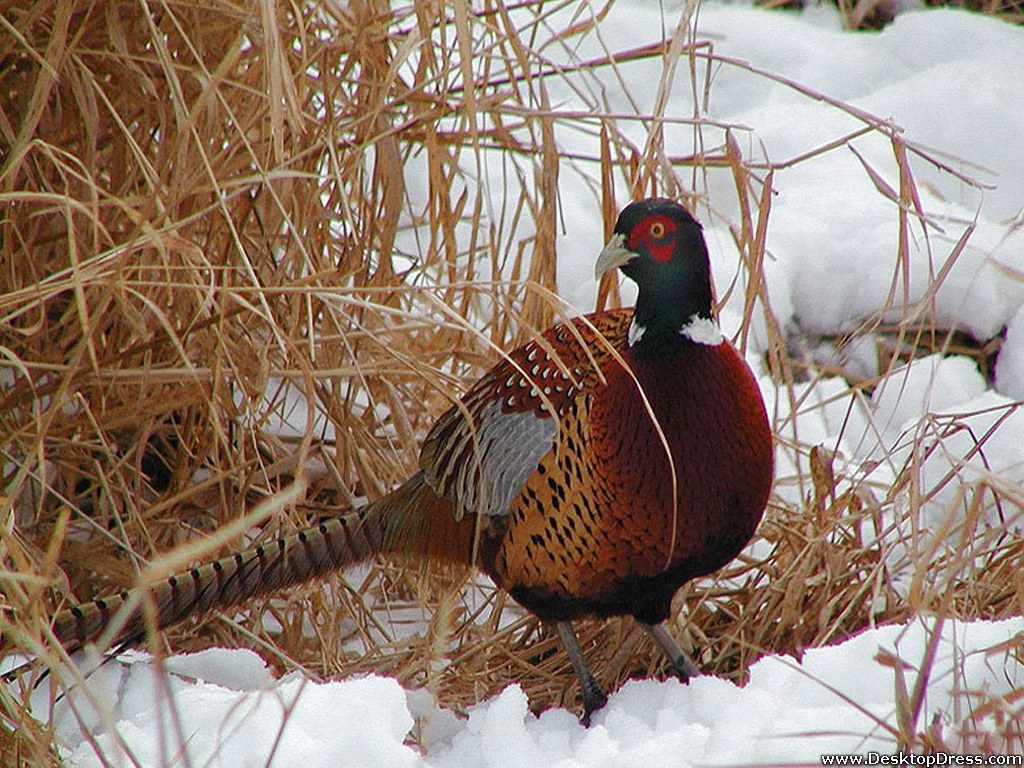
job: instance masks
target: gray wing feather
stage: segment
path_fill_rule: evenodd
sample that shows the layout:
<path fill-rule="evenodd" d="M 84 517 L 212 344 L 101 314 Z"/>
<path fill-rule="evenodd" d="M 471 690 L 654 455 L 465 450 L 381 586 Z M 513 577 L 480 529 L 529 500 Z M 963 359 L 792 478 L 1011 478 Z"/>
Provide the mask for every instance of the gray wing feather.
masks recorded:
<path fill-rule="evenodd" d="M 532 412 L 502 412 L 502 401 L 484 397 L 478 402 L 469 401 L 463 404 L 475 417 L 473 429 L 466 422 L 466 412 L 455 407 L 441 418 L 421 452 L 421 465 L 427 482 L 433 489 L 453 502 L 458 518 L 467 513 L 489 516 L 505 516 L 527 479 L 536 469 L 541 458 L 552 449 L 557 432 L 557 419 Z"/>

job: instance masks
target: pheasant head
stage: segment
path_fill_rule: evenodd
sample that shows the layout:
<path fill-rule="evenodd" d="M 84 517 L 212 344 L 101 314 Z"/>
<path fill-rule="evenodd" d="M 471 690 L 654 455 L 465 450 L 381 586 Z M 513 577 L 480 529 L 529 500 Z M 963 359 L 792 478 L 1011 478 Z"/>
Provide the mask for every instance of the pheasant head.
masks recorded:
<path fill-rule="evenodd" d="M 710 263 L 701 225 L 683 206 L 669 199 L 651 198 L 630 204 L 620 214 L 611 239 L 601 253 L 596 266 L 597 278 L 616 267 L 637 284 L 639 289 L 633 321 L 629 334 L 629 345 L 638 349 L 653 349 L 682 335 L 697 343 L 720 344 L 722 337 L 713 315 Z"/>

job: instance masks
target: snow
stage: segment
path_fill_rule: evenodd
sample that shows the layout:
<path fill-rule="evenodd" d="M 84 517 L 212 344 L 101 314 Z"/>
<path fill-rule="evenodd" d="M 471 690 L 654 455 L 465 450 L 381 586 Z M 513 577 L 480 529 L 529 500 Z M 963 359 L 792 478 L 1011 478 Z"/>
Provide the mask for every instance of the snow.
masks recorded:
<path fill-rule="evenodd" d="M 89 678 L 93 694 L 109 707 L 104 717 L 115 729 L 97 734 L 96 745 L 108 761 L 131 754 L 141 765 L 154 766 L 186 762 L 227 766 L 262 765 L 273 754 L 274 765 L 333 766 L 410 766 L 422 764 L 417 756 L 402 743 L 414 720 L 407 710 L 405 694 L 395 681 L 382 678 L 355 679 L 339 683 L 319 684 L 295 676 L 268 686 L 251 685 L 237 690 L 197 678 L 178 677 L 189 672 L 189 656 L 173 659 L 178 674 L 162 676 L 154 666 L 143 663 L 109 668 L 106 674 Z M 78 745 L 69 750 L 68 763 L 81 766 L 105 766 L 93 746 L 78 737 Z M 217 662 L 228 670 L 233 664 L 250 665 L 252 653 L 245 651 L 223 651 Z M 199 667 L 209 669 L 208 659 L 199 658 Z"/>
<path fill-rule="evenodd" d="M 940 622 L 930 619 L 866 631 L 837 646 L 808 650 L 802 660 L 769 656 L 753 664 L 746 686 L 703 675 L 685 686 L 677 682 L 631 681 L 615 692 L 588 730 L 570 712 L 554 708 L 534 717 L 522 689 L 513 684 L 493 698 L 472 707 L 465 719 L 437 706 L 425 691 L 405 692 L 393 679 L 376 676 L 317 684 L 293 674 L 274 682 L 256 655 L 245 650 L 215 650 L 168 660 L 163 674 L 141 654 L 133 654 L 89 677 L 92 697 L 103 702 L 104 712 L 84 718 L 110 765 L 128 764 L 128 753 L 142 765 L 280 766 L 385 768 L 389 766 L 527 768 L 543 765 L 568 768 L 818 763 L 822 753 L 897 753 L 898 722 L 894 701 L 916 684 L 934 632 L 940 633 L 939 649 L 922 688 L 926 692 L 917 727 L 937 721 L 947 729 L 959 726 L 976 710 L 1024 685 L 1024 669 L 998 649 L 1024 630 L 1024 618 L 995 622 Z M 55 710 L 69 766 L 105 766 L 78 728 L 65 700 Z M 998 714 L 990 711 L 969 724 L 976 731 Z M 414 727 L 423 751 L 409 743 L 408 734 Z M 70 698 L 80 710 L 86 698 L 80 690 Z"/>
<path fill-rule="evenodd" d="M 1022 306 L 1008 323 L 1005 341 L 998 358 L 996 370 L 996 387 L 999 392 L 1015 400 L 1024 400 L 1024 306 Z"/>
<path fill-rule="evenodd" d="M 894 446 L 906 431 L 925 413 L 953 409 L 980 396 L 986 390 L 986 384 L 973 360 L 962 357 L 944 357 L 940 355 L 932 355 L 915 361 L 890 373 L 877 387 L 871 397 L 875 426 L 882 431 L 882 445 Z"/>
<path fill-rule="evenodd" d="M 885 190 L 901 190 L 893 140 L 878 132 L 866 133 L 775 172 L 764 278 L 774 311 L 787 337 L 850 332 L 881 311 L 896 319 L 918 305 L 927 319 L 987 342 L 1008 326 L 997 360 L 994 390 L 972 360 L 952 355 L 925 357 L 893 370 L 877 370 L 876 337 L 866 333 L 844 353 L 861 375 L 885 377 L 870 397 L 851 393 L 845 381 L 828 377 L 795 384 L 791 399 L 760 370 L 767 337 L 762 313 L 755 312 L 750 355 L 779 435 L 834 450 L 848 471 L 891 483 L 922 433 L 942 445 L 921 461 L 922 520 L 889 522 L 921 529 L 962 513 L 960 490 L 977 482 L 1024 485 L 1024 337 L 1024 28 L 956 10 L 904 11 L 881 33 L 848 33 L 827 6 L 789 14 L 708 1 L 699 9 L 699 36 L 730 60 L 713 64 L 704 115 L 728 125 L 747 160 L 791 160 L 862 129 L 863 118 L 832 103 L 839 99 L 901 127 L 899 135 L 983 187 L 944 171 L 911 151 L 909 159 L 927 228 L 911 209 L 901 258 L 899 208 Z M 318 683 L 293 674 L 276 681 L 254 653 L 218 650 L 166 660 L 164 670 L 137 653 L 102 667 L 81 688 L 50 710 L 44 690 L 34 696 L 36 716 L 53 722 L 68 766 L 128 765 L 121 752 L 129 749 L 139 765 L 466 766 L 621 766 L 816 763 L 823 752 L 896 752 L 898 681 L 913 686 L 936 621 L 919 617 L 902 626 L 875 628 L 836 646 L 808 650 L 801 660 L 768 656 L 755 664 L 744 687 L 708 676 L 681 684 L 638 680 L 621 687 L 588 730 L 569 711 L 554 709 L 535 717 L 515 683 L 462 717 L 437 706 L 425 691 L 403 691 L 393 679 L 374 677 Z M 918 729 L 936 720 L 954 731 L 977 707 L 1023 685 L 1020 668 L 1005 649 L 985 652 L 1024 632 L 1024 619 L 1000 622 L 944 623 Z M 560 178 L 561 220 L 573 223 L 558 237 L 560 294 L 572 304 L 587 310 L 597 293 L 592 264 L 602 245 L 598 198 L 583 174 L 564 169 Z M 581 60 L 636 47 L 675 25 L 678 8 L 642 0 L 620 0 L 596 33 L 573 45 Z M 739 256 L 730 228 L 740 212 L 730 171 L 713 168 L 699 180 L 700 207 L 719 291 L 736 277 Z M 595 81 L 613 113 L 647 112 L 659 97 L 661 61 L 650 59 L 577 75 Z M 688 73 L 678 72 L 667 103 L 666 153 L 683 156 L 694 150 L 693 102 Z M 783 499 L 801 499 L 807 458 L 783 439 L 778 449 L 777 492 Z M 735 332 L 743 315 L 741 284 L 721 312 L 726 333 Z M 584 109 L 579 92 L 553 80 L 552 103 Z M 1006 507 L 986 524 L 1020 530 L 1021 509 Z M 621 121 L 635 146 L 644 147 L 648 123 Z M 584 150 L 597 140 L 579 132 L 558 134 L 561 142 Z M 703 146 L 718 147 L 725 134 L 711 125 L 701 127 Z M 486 181 L 499 197 L 503 169 L 496 159 Z M 913 560 L 913 550 L 890 552 L 893 566 Z M 835 354 L 823 343 L 811 351 L 820 360 Z M 82 732 L 88 731 L 106 756 L 102 761 Z M 706 62 L 698 58 L 698 82 L 704 82 Z"/>
<path fill-rule="evenodd" d="M 1024 156 L 1020 152 L 1024 130 L 1019 113 L 1002 120 L 991 115 L 990 83 L 1014 80 L 1006 98 L 1024 98 L 1024 59 L 1013 53 L 1015 30 L 990 19 L 973 18 L 956 27 L 957 14 L 906 13 L 878 36 L 832 35 L 814 40 L 807 35 L 791 33 L 801 47 L 828 44 L 830 63 L 806 52 L 795 60 L 780 54 L 751 57 L 752 62 L 842 99 L 907 128 L 908 139 L 967 159 L 999 173 L 966 172 L 997 188 L 984 194 L 920 161 L 912 162 L 926 212 L 941 223 L 946 235 L 932 232 L 928 241 L 914 224 L 908 260 L 909 286 L 896 269 L 898 230 L 890 202 L 874 190 L 874 183 L 852 151 L 836 151 L 778 174 L 767 250 L 776 257 L 768 272 L 770 294 L 793 306 L 790 321 L 805 331 L 824 333 L 849 329 L 884 305 L 885 298 L 895 286 L 897 303 L 891 316 L 898 317 L 905 287 L 911 304 L 922 298 L 965 229 L 976 221 L 977 229 L 940 289 L 936 320 L 945 327 L 963 327 L 981 340 L 995 335 L 1024 300 L 1024 282 L 1007 279 L 1000 266 L 1020 265 L 1024 233 L 1010 231 L 1000 220 L 1018 213 L 1024 200 Z M 779 101 L 764 98 L 755 109 L 717 116 L 756 126 L 756 138 L 774 161 L 796 156 L 858 127 L 854 120 L 834 109 L 789 92 Z M 899 189 L 891 143 L 876 133 L 851 144 L 893 189 Z M 990 52 L 968 67 L 959 60 L 960 39 L 968 39 Z M 873 62 L 864 68 L 844 54 L 853 46 Z M 771 120 L 771 111 L 787 113 L 782 120 Z M 980 88 L 967 85 L 977 75 Z M 835 77 L 844 70 L 858 76 Z M 880 68 L 889 75 L 874 79 Z"/>

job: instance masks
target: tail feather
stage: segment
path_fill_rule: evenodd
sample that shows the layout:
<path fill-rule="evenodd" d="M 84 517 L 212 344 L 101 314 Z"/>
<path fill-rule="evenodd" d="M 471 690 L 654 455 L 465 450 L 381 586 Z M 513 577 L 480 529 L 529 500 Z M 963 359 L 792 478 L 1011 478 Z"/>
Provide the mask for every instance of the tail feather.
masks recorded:
<path fill-rule="evenodd" d="M 388 495 L 355 512 L 330 519 L 286 537 L 248 549 L 170 577 L 150 587 L 129 591 L 60 611 L 53 621 L 54 635 L 70 653 L 99 638 L 115 619 L 120 623 L 109 639 L 112 648 L 140 641 L 152 625 L 163 629 L 192 617 L 233 606 L 250 599 L 309 582 L 357 564 L 377 554 L 385 553 L 451 563 L 471 564 L 474 555 L 475 525 L 471 515 L 457 521 L 451 503 L 434 493 L 419 472 Z"/>
<path fill-rule="evenodd" d="M 249 599 L 310 582 L 383 553 L 450 563 L 471 564 L 475 553 L 476 524 L 470 515 L 458 520 L 450 502 L 436 495 L 426 483 L 420 471 L 385 497 L 349 514 L 332 518 L 271 543 L 260 545 L 177 574 L 153 586 L 121 593 L 60 611 L 53 620 L 53 634 L 69 652 L 97 640 L 114 621 L 120 623 L 108 639 L 112 648 L 140 641 L 151 627 L 165 628 L 210 611 L 227 608 Z"/>
<path fill-rule="evenodd" d="M 381 551 L 384 532 L 377 517 L 366 514 L 373 509 L 369 507 L 346 516 L 328 519 L 315 526 L 264 545 L 259 545 L 168 578 L 150 587 L 128 591 L 61 611 L 54 620 L 53 632 L 68 651 L 73 651 L 100 637 L 113 619 L 121 621 L 110 642 L 113 647 L 136 642 L 142 638 L 151 624 L 163 628 L 214 610 L 225 609 L 249 599 L 308 582 L 334 571 L 354 565 Z"/>

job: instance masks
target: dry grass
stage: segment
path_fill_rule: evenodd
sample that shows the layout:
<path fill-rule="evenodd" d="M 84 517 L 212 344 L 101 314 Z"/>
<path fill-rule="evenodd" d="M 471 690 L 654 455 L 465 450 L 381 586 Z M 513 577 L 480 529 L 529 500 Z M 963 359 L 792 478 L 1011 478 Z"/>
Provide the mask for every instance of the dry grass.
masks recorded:
<path fill-rule="evenodd" d="M 445 5 L 323 4 L 87 3 L 7 3 L 0 40 L 0 454 L 4 496 L 0 498 L 0 621 L 9 640 L 43 651 L 47 619 L 64 598 L 83 600 L 134 582 L 136 572 L 159 554 L 220 529 L 301 474 L 311 483 L 307 501 L 265 526 L 267 537 L 388 490 L 415 465 L 419 442 L 431 422 L 499 353 L 557 318 L 555 259 L 559 174 L 582 173 L 593 180 L 594 202 L 609 227 L 619 206 L 633 194 L 657 189 L 677 196 L 699 185 L 710 167 L 729 169 L 741 208 L 733 230 L 742 255 L 747 316 L 763 312 L 774 335 L 769 367 L 793 406 L 807 364 L 787 351 L 759 282 L 774 169 L 747 161 L 728 127 L 693 122 L 710 137 L 701 157 L 666 157 L 659 132 L 693 121 L 659 112 L 643 115 L 651 139 L 641 147 L 625 137 L 630 116 L 611 114 L 596 87 L 580 96 L 594 108 L 584 113 L 552 107 L 541 72 L 587 85 L 590 69 L 614 69 L 610 59 L 581 62 L 558 75 L 548 51 L 590 32 L 594 19 L 582 4 L 569 22 L 552 12 L 573 4 Z M 678 599 L 689 620 L 679 630 L 709 671 L 738 678 L 765 651 L 795 653 L 916 612 L 992 617 L 1021 614 L 1022 545 L 983 523 L 994 504 L 1020 504 L 1021 489 L 979 480 L 956 486 L 960 552 L 937 555 L 928 530 L 894 536 L 891 519 L 913 515 L 937 489 L 922 488 L 916 453 L 897 468 L 895 483 L 866 469 L 848 473 L 826 450 L 802 443 L 790 424 L 779 423 L 780 449 L 794 455 L 799 472 L 778 482 L 792 491 L 773 499 L 756 557 L 738 562 L 713 583 L 685 589 Z M 217 644 L 255 647 L 282 669 L 300 665 L 318 675 L 380 671 L 434 692 L 446 706 L 466 707 L 516 679 L 538 707 L 573 702 L 576 693 L 567 659 L 544 628 L 492 590 L 465 578 L 380 563 L 361 574 L 267 602 L 239 624 L 221 616 L 166 635 L 169 648 L 181 652 Z M 582 626 L 580 640 L 606 683 L 662 672 L 648 641 L 627 621 Z M 51 764 L 51 734 L 0 687 L 3 751 L 34 765 Z M 660 57 L 682 85 L 715 51 L 683 32 L 662 47 L 619 53 L 619 58 Z M 893 206 L 903 228 L 915 225 L 916 188 L 904 157 L 915 149 L 879 119 L 853 112 L 865 129 L 890 136 L 902 181 Z M 913 590 L 896 589 L 887 555 L 901 541 L 908 551 L 928 554 L 911 566 Z M 565 147 L 566 130 L 600 138 L 599 153 Z M 905 353 L 908 328 L 900 327 L 890 361 Z M 277 633 L 262 627 L 263 607 L 282 625 Z"/>

